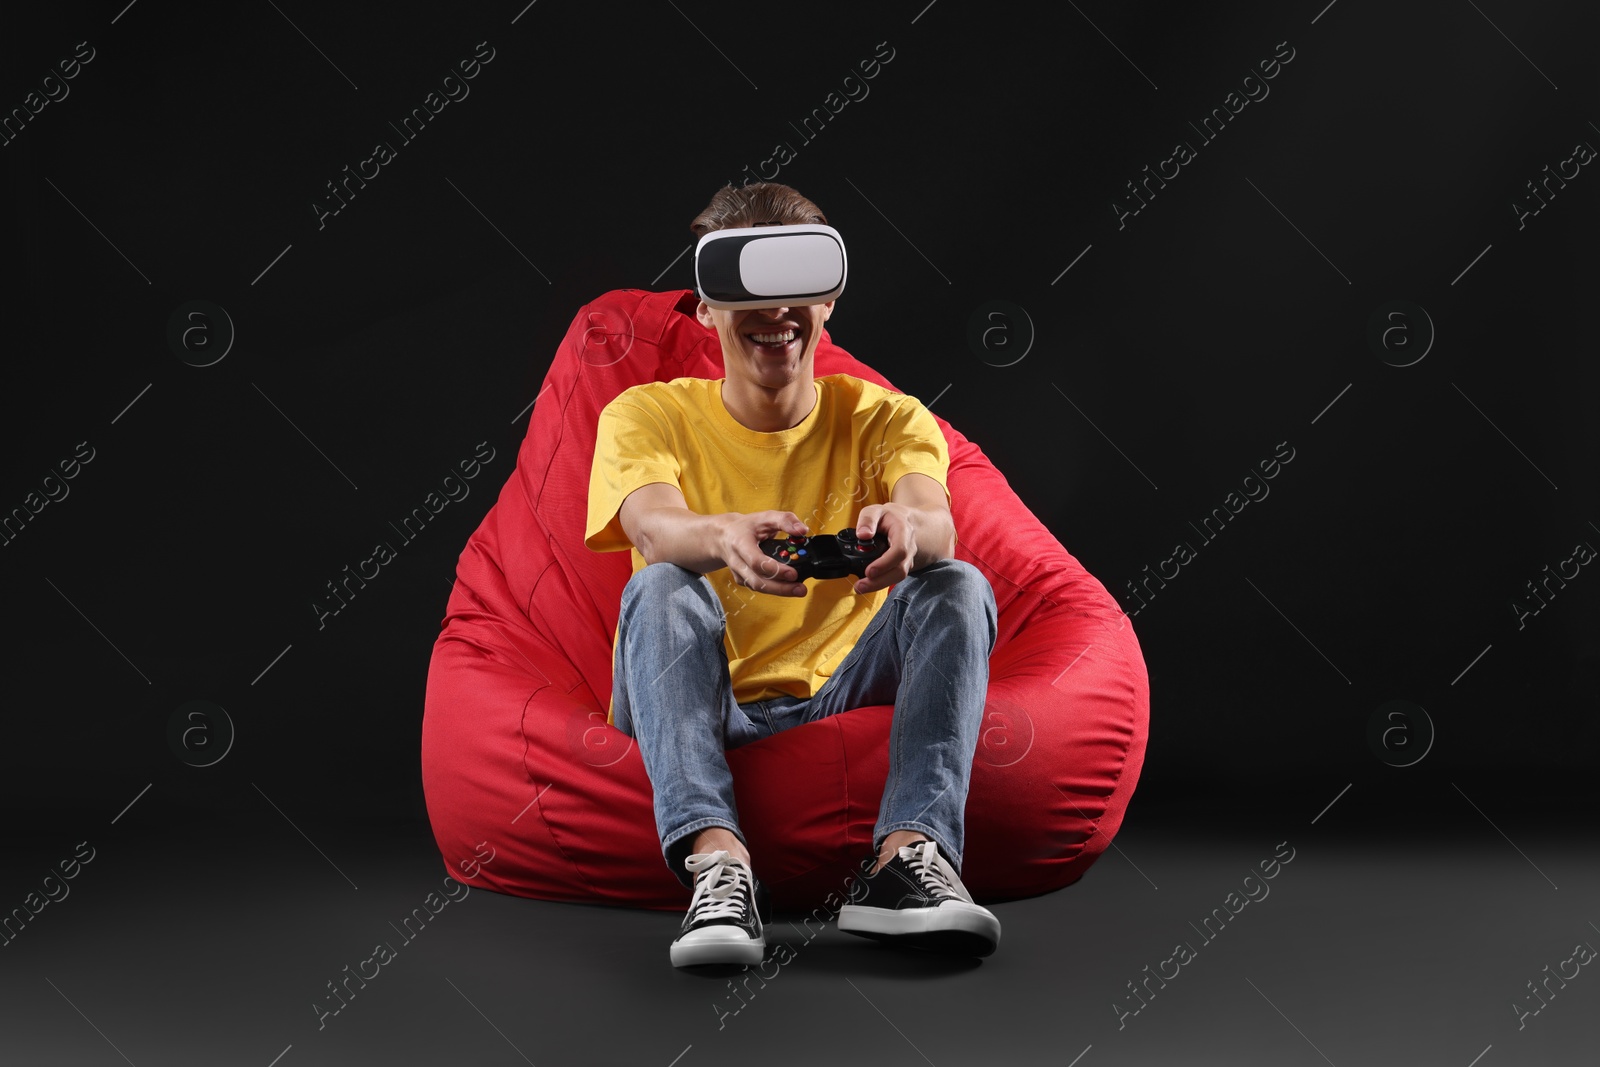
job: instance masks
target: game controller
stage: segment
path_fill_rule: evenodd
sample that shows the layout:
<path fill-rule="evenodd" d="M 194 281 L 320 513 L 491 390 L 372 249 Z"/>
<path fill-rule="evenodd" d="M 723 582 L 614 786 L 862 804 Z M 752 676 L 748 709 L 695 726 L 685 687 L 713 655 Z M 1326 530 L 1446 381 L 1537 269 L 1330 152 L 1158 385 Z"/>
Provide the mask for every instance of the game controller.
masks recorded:
<path fill-rule="evenodd" d="M 798 536 L 785 539 L 765 539 L 760 542 L 760 551 L 779 563 L 794 568 L 800 580 L 841 578 L 851 576 L 864 577 L 867 566 L 885 554 L 889 546 L 887 538 L 881 531 L 872 539 L 860 540 L 852 526 L 832 535 Z"/>

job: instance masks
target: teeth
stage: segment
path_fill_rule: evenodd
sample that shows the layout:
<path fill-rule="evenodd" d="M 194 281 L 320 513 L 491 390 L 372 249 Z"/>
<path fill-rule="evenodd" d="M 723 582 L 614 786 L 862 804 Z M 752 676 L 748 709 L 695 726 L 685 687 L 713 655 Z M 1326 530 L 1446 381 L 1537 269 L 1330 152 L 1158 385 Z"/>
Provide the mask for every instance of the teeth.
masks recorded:
<path fill-rule="evenodd" d="M 794 339 L 796 335 L 795 330 L 791 329 L 782 333 L 768 334 L 755 334 L 747 335 L 759 343 L 786 343 Z"/>

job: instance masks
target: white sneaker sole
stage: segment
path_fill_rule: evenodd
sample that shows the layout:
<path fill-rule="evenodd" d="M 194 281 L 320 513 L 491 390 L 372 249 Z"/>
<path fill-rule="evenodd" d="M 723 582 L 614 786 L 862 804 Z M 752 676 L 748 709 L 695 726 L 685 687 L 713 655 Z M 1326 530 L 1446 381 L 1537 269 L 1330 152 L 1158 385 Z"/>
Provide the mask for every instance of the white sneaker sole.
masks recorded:
<path fill-rule="evenodd" d="M 722 964 L 756 965 L 761 963 L 765 955 L 765 937 L 752 939 L 741 930 L 730 926 L 702 928 L 688 935 L 688 939 L 673 941 L 670 950 L 671 963 L 677 967 Z"/>
<path fill-rule="evenodd" d="M 889 942 L 937 951 L 984 957 L 994 952 L 999 943 L 1001 931 L 999 920 L 983 906 L 957 901 L 947 901 L 933 908 L 886 909 L 847 904 L 840 909 L 837 925 L 841 931 Z"/>

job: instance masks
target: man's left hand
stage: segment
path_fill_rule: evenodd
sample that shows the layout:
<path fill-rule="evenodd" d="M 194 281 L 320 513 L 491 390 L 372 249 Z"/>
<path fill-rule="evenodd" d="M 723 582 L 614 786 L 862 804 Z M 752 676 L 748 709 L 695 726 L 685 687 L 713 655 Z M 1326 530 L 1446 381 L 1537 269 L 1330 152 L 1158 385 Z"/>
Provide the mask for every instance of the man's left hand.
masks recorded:
<path fill-rule="evenodd" d="M 856 521 L 855 530 L 858 539 L 866 540 L 881 534 L 887 537 L 889 549 L 866 568 L 865 577 L 856 581 L 852 589 L 858 594 L 867 594 L 893 585 L 908 575 L 917 564 L 917 533 L 923 516 L 920 510 L 901 503 L 870 504 L 862 508 Z"/>

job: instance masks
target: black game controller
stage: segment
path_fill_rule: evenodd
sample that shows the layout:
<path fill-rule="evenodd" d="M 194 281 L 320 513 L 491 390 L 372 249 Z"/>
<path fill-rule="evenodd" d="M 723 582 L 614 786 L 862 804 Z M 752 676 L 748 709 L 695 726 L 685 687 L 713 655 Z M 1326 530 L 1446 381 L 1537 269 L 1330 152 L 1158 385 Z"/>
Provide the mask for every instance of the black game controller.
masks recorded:
<path fill-rule="evenodd" d="M 837 535 L 822 534 L 808 537 L 790 537 L 786 539 L 766 539 L 760 542 L 760 551 L 779 563 L 794 568 L 800 580 L 841 578 L 851 576 L 864 577 L 867 566 L 885 553 L 889 546 L 887 538 L 881 531 L 872 539 L 858 540 L 854 527 L 839 531 Z"/>

